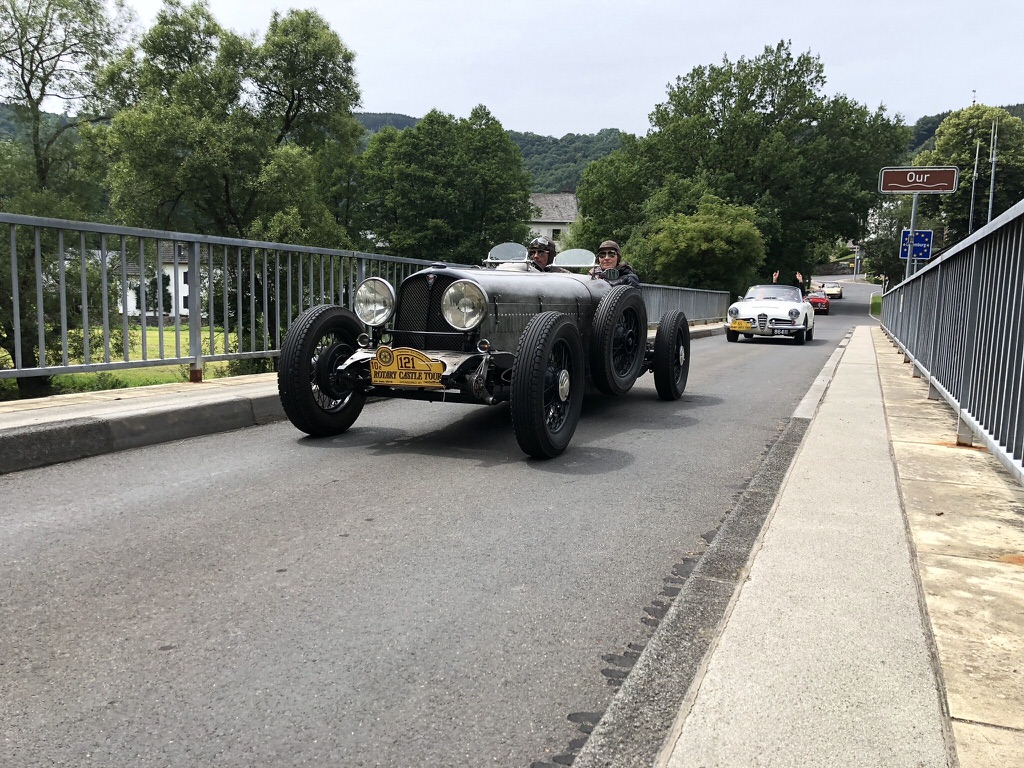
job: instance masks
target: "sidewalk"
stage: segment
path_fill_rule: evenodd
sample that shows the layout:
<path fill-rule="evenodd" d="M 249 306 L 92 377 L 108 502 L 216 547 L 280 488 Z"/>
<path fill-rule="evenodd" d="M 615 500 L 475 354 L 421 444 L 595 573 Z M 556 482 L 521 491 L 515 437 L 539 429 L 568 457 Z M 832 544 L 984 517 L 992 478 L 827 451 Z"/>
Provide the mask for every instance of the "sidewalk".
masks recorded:
<path fill-rule="evenodd" d="M 806 434 L 726 618 L 656 763 L 659 768 L 709 768 L 713 766 L 961 766 L 965 768 L 1024 768 L 1024 491 L 985 450 L 955 446 L 956 418 L 944 402 L 927 400 L 927 390 L 879 328 L 856 328 Z"/>

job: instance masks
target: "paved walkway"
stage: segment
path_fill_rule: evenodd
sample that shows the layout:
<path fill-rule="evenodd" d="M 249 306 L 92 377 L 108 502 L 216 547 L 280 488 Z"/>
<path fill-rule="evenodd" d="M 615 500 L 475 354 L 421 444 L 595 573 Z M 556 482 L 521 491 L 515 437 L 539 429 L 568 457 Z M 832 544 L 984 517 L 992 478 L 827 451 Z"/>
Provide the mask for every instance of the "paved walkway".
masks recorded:
<path fill-rule="evenodd" d="M 944 402 L 927 400 L 927 387 L 877 327 L 858 326 L 793 416 L 810 423 L 724 620 L 656 761 L 622 757 L 599 736 L 601 724 L 576 760 L 579 765 L 679 768 L 722 766 L 831 766 L 1024 768 L 1024 490 L 985 449 L 956 446 L 956 418 Z M 0 404 L 0 483 L 2 473 L 145 444 L 263 423 L 281 418 L 273 374 Z"/>
<path fill-rule="evenodd" d="M 956 418 L 944 402 L 927 400 L 927 384 L 916 378 L 881 330 L 864 326 L 856 328 L 809 428 L 701 678 L 692 687 L 656 765 L 671 768 L 723 766 L 961 766 L 965 768 L 1024 768 L 1024 490 L 986 450 L 956 446 Z"/>

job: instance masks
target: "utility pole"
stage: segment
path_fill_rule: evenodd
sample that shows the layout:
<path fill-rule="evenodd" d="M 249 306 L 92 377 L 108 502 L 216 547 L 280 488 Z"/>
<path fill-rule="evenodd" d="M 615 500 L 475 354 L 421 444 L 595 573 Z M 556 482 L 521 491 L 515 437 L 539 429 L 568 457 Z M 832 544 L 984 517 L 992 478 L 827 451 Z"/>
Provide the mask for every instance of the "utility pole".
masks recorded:
<path fill-rule="evenodd" d="M 916 219 L 918 204 L 918 193 L 914 192 L 912 196 L 912 207 L 910 223 L 908 246 L 908 256 L 905 271 L 905 279 L 909 279 L 910 275 L 917 270 L 912 269 L 912 265 L 916 267 L 914 256 L 914 238 Z"/>
<path fill-rule="evenodd" d="M 991 172 L 988 214 L 988 222 L 992 220 L 993 205 L 996 171 L 998 128 L 998 120 L 993 120 L 992 133 L 990 156 L 991 162 Z"/>
<path fill-rule="evenodd" d="M 976 154 L 972 178 L 972 185 L 970 209 L 968 231 L 968 235 L 973 232 L 974 211 L 975 199 L 975 192 L 977 177 L 980 152 L 980 138 L 976 142 Z"/>

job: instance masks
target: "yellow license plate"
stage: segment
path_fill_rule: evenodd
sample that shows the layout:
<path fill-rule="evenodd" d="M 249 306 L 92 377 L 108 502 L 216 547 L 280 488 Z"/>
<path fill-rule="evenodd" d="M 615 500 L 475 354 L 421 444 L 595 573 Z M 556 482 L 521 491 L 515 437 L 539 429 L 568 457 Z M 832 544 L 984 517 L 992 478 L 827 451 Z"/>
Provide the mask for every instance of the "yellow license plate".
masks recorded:
<path fill-rule="evenodd" d="M 445 367 L 441 361 L 433 360 L 420 351 L 409 348 L 394 348 L 382 346 L 377 349 L 376 355 L 370 362 L 371 382 L 375 385 L 383 385 L 396 387 L 435 388 L 443 388 L 441 377 Z"/>
<path fill-rule="evenodd" d="M 736 319 L 731 321 L 729 326 L 730 330 L 739 331 L 748 331 L 751 329 L 751 325 L 748 321 Z"/>

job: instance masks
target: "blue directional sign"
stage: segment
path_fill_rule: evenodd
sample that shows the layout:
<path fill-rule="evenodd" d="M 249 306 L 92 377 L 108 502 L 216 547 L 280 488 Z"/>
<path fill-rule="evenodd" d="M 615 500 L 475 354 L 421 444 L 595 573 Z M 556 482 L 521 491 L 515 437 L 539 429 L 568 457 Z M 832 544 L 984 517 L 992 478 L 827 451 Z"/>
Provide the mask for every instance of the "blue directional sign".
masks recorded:
<path fill-rule="evenodd" d="M 931 255 L 932 238 L 933 230 L 914 230 L 913 258 L 917 260 L 925 260 L 929 259 Z M 908 259 L 909 230 L 905 229 L 902 232 L 900 254 L 901 259 Z"/>

